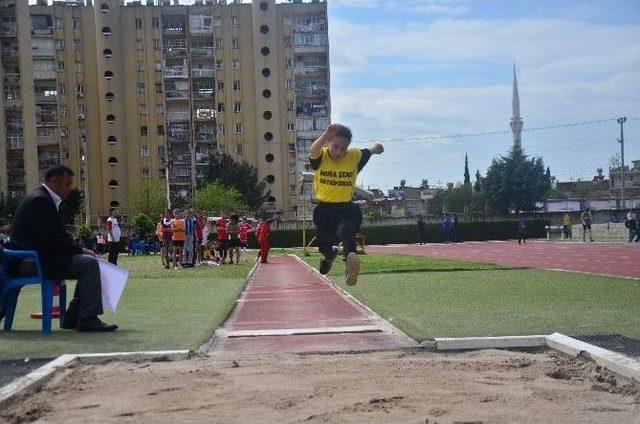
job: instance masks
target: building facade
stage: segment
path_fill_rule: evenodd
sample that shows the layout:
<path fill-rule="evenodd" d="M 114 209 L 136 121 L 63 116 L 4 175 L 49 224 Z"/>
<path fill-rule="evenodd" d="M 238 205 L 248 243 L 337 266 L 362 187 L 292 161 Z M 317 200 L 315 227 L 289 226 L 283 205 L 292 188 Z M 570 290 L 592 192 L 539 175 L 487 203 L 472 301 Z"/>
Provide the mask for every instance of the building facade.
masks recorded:
<path fill-rule="evenodd" d="M 211 154 L 224 153 L 255 166 L 271 192 L 265 208 L 284 218 L 295 218 L 297 211 L 297 189 L 310 144 L 328 124 L 330 115 L 327 7 L 323 0 L 277 4 L 272 0 L 255 0 L 251 3 L 197 0 L 188 6 L 167 0 L 146 1 L 100 0 L 40 2 L 32 6 L 21 0 L 0 0 L 0 32 L 3 90 L 0 113 L 0 170 L 0 192 L 23 194 L 39 184 L 47 167 L 60 163 L 74 169 L 93 223 L 111 207 L 120 207 L 126 214 L 127 194 L 135 182 L 145 179 L 163 181 L 172 199 L 189 199 L 204 177 Z"/>

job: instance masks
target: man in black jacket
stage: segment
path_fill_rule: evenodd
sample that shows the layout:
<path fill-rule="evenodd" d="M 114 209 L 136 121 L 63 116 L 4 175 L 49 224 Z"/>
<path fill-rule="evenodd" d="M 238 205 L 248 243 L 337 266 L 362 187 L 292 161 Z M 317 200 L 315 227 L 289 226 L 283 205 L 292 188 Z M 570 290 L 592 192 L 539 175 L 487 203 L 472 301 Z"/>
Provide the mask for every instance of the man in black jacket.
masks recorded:
<path fill-rule="evenodd" d="M 37 251 L 45 277 L 57 279 L 76 279 L 77 282 L 73 298 L 66 313 L 61 327 L 65 329 L 77 329 L 78 331 L 99 332 L 114 331 L 118 326 L 103 323 L 97 316 L 103 314 L 101 294 L 101 282 L 98 262 L 93 252 L 82 248 L 75 243 L 72 237 L 66 230 L 58 211 L 59 205 L 72 189 L 74 172 L 66 166 L 57 166 L 48 170 L 45 176 L 45 182 L 22 200 L 14 215 L 11 226 L 12 248 Z"/>

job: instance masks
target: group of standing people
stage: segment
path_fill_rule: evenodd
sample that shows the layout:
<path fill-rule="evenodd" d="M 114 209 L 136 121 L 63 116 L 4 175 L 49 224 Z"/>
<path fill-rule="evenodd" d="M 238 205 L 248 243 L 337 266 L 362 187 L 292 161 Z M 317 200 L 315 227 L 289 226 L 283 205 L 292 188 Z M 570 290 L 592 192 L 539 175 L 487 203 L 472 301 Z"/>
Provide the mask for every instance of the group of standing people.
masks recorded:
<path fill-rule="evenodd" d="M 628 243 L 636 242 L 640 242 L 640 208 L 634 208 L 627 213 L 625 221 L 625 226 L 628 230 Z"/>
<path fill-rule="evenodd" d="M 180 267 L 185 268 L 208 263 L 223 264 L 239 264 L 242 259 L 245 263 L 249 233 L 255 232 L 261 248 L 259 258 L 261 262 L 266 262 L 270 246 L 268 242 L 271 229 L 271 221 L 263 217 L 255 228 L 249 218 L 233 213 L 227 216 L 226 212 L 221 212 L 219 216 L 211 219 L 204 213 L 191 209 L 183 210 L 176 209 L 166 211 L 160 218 L 156 227 L 156 233 L 162 244 L 162 263 L 166 269 Z"/>

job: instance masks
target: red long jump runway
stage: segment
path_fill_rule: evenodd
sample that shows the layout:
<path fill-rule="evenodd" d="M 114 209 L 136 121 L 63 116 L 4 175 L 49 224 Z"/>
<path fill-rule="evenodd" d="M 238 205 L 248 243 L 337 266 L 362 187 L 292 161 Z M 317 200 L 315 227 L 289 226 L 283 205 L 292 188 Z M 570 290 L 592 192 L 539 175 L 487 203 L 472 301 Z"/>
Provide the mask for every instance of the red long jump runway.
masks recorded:
<path fill-rule="evenodd" d="M 492 241 L 488 242 L 472 242 L 449 244 L 374 246 L 368 246 L 366 251 L 374 253 L 396 253 L 498 264 L 510 266 L 535 268 L 551 270 L 561 270 L 635 279 L 640 279 L 640 246 L 636 244 L 612 243 L 579 243 L 532 241 L 519 245 L 514 241 Z"/>
<path fill-rule="evenodd" d="M 257 353 L 328 351 L 350 351 L 388 349 L 413 346 L 414 342 L 393 329 L 391 325 L 346 296 L 332 284 L 292 256 L 271 257 L 269 264 L 259 264 L 252 276 L 234 311 L 223 327 L 218 331 L 211 351 Z"/>

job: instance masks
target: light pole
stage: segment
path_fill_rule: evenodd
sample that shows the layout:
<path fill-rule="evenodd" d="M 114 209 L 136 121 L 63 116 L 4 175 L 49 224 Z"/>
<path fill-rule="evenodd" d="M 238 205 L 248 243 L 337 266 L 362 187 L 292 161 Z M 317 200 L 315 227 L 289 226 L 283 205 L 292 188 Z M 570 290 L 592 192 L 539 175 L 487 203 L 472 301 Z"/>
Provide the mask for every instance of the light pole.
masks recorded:
<path fill-rule="evenodd" d="M 624 153 L 624 141 L 623 126 L 627 119 L 626 117 L 621 117 L 616 120 L 620 125 L 620 139 L 618 140 L 621 145 L 621 164 L 622 182 L 621 197 L 621 201 L 622 209 L 624 210 L 626 209 L 625 200 L 625 180 L 626 178 L 625 174 Z"/>
<path fill-rule="evenodd" d="M 91 223 L 90 219 L 89 196 L 88 160 L 88 156 L 86 136 L 81 134 L 81 139 L 83 150 L 83 157 L 82 157 L 84 169 L 84 196 L 85 218 L 85 224 L 89 229 Z"/>
<path fill-rule="evenodd" d="M 170 190 L 170 186 L 169 169 L 171 165 L 168 156 L 168 146 L 165 146 L 165 155 L 160 157 L 161 162 L 163 162 L 165 169 L 165 177 L 166 193 L 167 209 L 171 209 Z"/>

